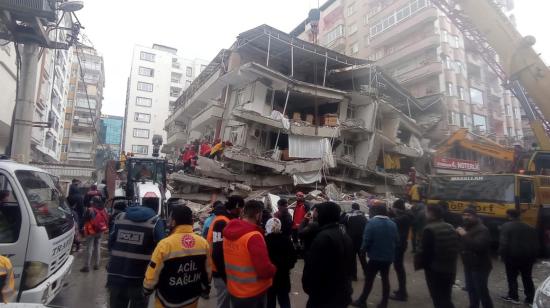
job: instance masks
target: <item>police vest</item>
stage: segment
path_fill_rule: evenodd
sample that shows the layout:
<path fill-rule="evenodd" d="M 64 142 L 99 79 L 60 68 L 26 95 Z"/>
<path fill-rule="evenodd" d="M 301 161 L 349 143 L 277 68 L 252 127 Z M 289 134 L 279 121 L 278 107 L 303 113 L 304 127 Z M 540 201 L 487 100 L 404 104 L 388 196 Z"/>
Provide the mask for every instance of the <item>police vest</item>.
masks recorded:
<path fill-rule="evenodd" d="M 240 298 L 249 298 L 261 294 L 269 288 L 272 284 L 272 279 L 262 279 L 258 278 L 247 248 L 249 239 L 255 235 L 263 235 L 257 231 L 252 231 L 233 241 L 225 239 L 223 244 L 225 268 L 227 277 L 227 288 L 229 293 L 234 296 Z"/>
<path fill-rule="evenodd" d="M 227 224 L 230 220 L 229 218 L 224 215 L 217 215 L 213 220 L 210 225 L 207 235 L 207 239 L 209 246 L 209 248 L 208 261 L 212 271 L 217 273 L 217 269 L 213 261 L 212 257 L 213 247 L 213 243 L 216 242 L 222 241 L 222 236 L 220 231 L 219 234 L 216 234 L 216 239 L 214 239 L 214 227 L 219 221 L 223 221 Z"/>
<path fill-rule="evenodd" d="M 155 216 L 144 222 L 136 222 L 126 219 L 126 212 L 118 216 L 115 221 L 116 233 L 114 243 L 111 248 L 108 270 L 108 274 L 128 279 L 143 279 L 148 264 L 155 247 L 154 236 L 154 230 L 159 217 Z"/>

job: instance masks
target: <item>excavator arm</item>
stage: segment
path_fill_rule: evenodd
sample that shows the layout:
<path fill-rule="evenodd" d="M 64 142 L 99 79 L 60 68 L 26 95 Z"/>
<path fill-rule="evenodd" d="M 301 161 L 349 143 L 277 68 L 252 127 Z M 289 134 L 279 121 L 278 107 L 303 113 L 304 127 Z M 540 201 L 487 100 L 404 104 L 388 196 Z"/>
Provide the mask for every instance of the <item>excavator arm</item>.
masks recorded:
<path fill-rule="evenodd" d="M 514 150 L 502 146 L 487 138 L 469 133 L 467 129 L 463 128 L 453 133 L 445 143 L 438 147 L 436 154 L 441 155 L 447 152 L 456 145 L 457 145 L 474 152 L 497 159 L 507 161 L 514 161 Z M 467 138 L 468 134 L 471 134 L 474 138 L 471 140 Z"/>

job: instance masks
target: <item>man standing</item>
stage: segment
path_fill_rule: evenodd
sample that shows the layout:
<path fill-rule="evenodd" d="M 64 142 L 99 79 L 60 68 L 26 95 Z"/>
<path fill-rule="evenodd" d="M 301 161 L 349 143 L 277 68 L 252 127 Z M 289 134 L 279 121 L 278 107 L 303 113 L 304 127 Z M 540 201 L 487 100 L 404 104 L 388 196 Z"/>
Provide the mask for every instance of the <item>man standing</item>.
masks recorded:
<path fill-rule="evenodd" d="M 398 199 L 393 203 L 392 212 L 393 220 L 397 226 L 399 237 L 399 242 L 396 248 L 394 261 L 393 264 L 397 276 L 399 287 L 390 298 L 391 299 L 399 301 L 407 301 L 408 295 L 406 285 L 406 273 L 404 265 L 404 255 L 407 249 L 408 243 L 408 235 L 412 224 L 413 218 L 412 214 L 406 210 L 404 200 Z"/>
<path fill-rule="evenodd" d="M 279 219 L 281 223 L 281 233 L 285 236 L 289 237 L 290 238 L 292 232 L 293 224 L 293 219 L 291 214 L 289 213 L 288 208 L 288 203 L 287 199 L 285 199 L 281 198 L 277 203 L 278 207 L 278 211 L 274 214 L 274 217 Z"/>
<path fill-rule="evenodd" d="M 95 270 L 99 270 L 100 260 L 100 243 L 103 233 L 107 233 L 108 229 L 109 219 L 100 196 L 95 196 L 89 201 L 89 205 L 83 216 L 84 226 L 84 234 L 86 238 L 87 253 L 86 254 L 86 265 L 79 271 L 84 272 L 89 272 L 94 254 L 96 258 L 93 269 Z"/>
<path fill-rule="evenodd" d="M 387 216 L 388 212 L 386 206 L 373 206 L 370 210 L 370 214 L 372 218 L 366 226 L 363 237 L 363 243 L 361 249 L 368 254 L 369 259 L 365 273 L 365 282 L 363 290 L 358 300 L 353 303 L 352 306 L 362 307 L 366 307 L 366 302 L 370 293 L 377 274 L 380 273 L 382 284 L 382 299 L 378 307 L 381 308 L 387 308 L 390 290 L 389 275 L 389 269 L 394 259 L 396 252 L 396 247 L 399 241 L 399 237 L 396 224 Z"/>
<path fill-rule="evenodd" d="M 148 295 L 156 290 L 155 307 L 174 307 L 197 308 L 200 294 L 210 289 L 207 257 L 208 253 L 208 244 L 206 240 L 193 232 L 193 214 L 190 208 L 185 205 L 178 205 L 172 209 L 169 225 L 172 231 L 170 236 L 160 241 L 153 253 L 143 281 L 144 293 Z"/>
<path fill-rule="evenodd" d="M 519 299 L 517 278 L 520 273 L 526 298 L 525 299 L 525 304 L 532 304 L 535 291 L 532 275 L 532 269 L 538 255 L 539 247 L 537 232 L 534 228 L 520 221 L 520 212 L 515 209 L 509 209 L 507 213 L 509 221 L 501 226 L 499 245 L 499 253 L 505 265 L 509 291 L 507 296 L 501 298 L 507 301 L 519 304 Z"/>
<path fill-rule="evenodd" d="M 365 258 L 365 254 L 361 252 L 361 246 L 363 237 L 363 233 L 366 225 L 368 221 L 366 217 L 364 212 L 360 210 L 360 207 L 358 203 L 353 203 L 351 211 L 343 215 L 340 223 L 344 225 L 347 233 L 352 240 L 354 249 L 354 256 L 357 255 L 358 256 L 353 258 L 354 264 L 352 275 L 352 278 L 355 282 L 357 279 L 357 257 L 359 258 L 363 272 L 365 272 L 367 263 Z"/>
<path fill-rule="evenodd" d="M 128 207 L 125 212 L 119 214 L 114 220 L 113 227 L 109 236 L 109 241 L 108 245 L 110 253 L 110 257 L 107 269 L 108 274 L 107 279 L 107 287 L 109 291 L 110 308 L 142 307 L 146 307 L 147 303 L 147 299 L 143 296 L 143 281 L 146 269 L 152 253 L 157 243 L 165 236 L 164 225 L 155 212 L 150 208 L 142 206 L 136 206 L 132 207 Z"/>
<path fill-rule="evenodd" d="M 223 244 L 223 248 L 226 276 L 227 274 L 227 288 L 230 296 L 231 308 L 264 308 L 267 303 L 267 291 L 271 286 L 276 270 L 275 266 L 271 263 L 263 235 L 263 231 L 258 225 L 261 220 L 263 202 L 252 200 L 247 202 L 244 208 L 242 220 L 236 219 L 230 221 L 227 225 L 223 232 L 224 239 Z"/>
<path fill-rule="evenodd" d="M 227 283 L 224 259 L 223 240 L 224 240 L 223 231 L 230 220 L 239 218 L 241 210 L 244 206 L 244 201 L 242 197 L 235 195 L 229 197 L 228 201 L 226 202 L 224 210 L 216 213 L 216 216 L 212 222 L 207 235 L 207 240 L 210 247 L 209 256 L 209 263 L 211 267 L 214 287 L 216 291 L 217 308 L 229 308 L 230 306 L 226 283 Z"/>
<path fill-rule="evenodd" d="M 464 228 L 461 227 L 457 228 L 457 233 L 461 236 L 462 248 L 461 252 L 464 268 L 466 288 L 468 292 L 470 303 L 470 308 L 477 308 L 481 303 L 484 308 L 492 308 L 493 304 L 488 289 L 488 280 L 490 272 L 492 268 L 490 253 L 491 236 L 489 230 L 480 220 L 474 207 L 468 207 L 463 212 L 463 220 Z"/>
<path fill-rule="evenodd" d="M 454 308 L 452 301 L 452 287 L 455 281 L 457 265 L 459 238 L 453 226 L 443 221 L 443 211 L 438 205 L 433 205 L 426 208 L 426 216 L 427 224 L 422 234 L 422 241 L 414 261 L 416 270 L 424 269 L 426 281 L 434 306 L 438 308 Z"/>
<path fill-rule="evenodd" d="M 295 247 L 299 247 L 298 234 L 298 229 L 304 218 L 309 209 L 305 202 L 305 196 L 303 192 L 296 192 L 296 205 L 293 213 L 293 217 L 292 236 Z"/>
<path fill-rule="evenodd" d="M 352 239 L 340 228 L 339 222 L 340 216 L 340 207 L 336 204 L 332 202 L 324 202 L 315 206 L 316 215 L 319 226 L 319 230 L 312 243 L 306 256 L 302 279 L 302 285 L 304 290 L 309 296 L 306 308 L 343 308 L 348 306 L 351 301 L 352 290 L 351 281 L 353 269 L 352 270 L 354 256 Z"/>

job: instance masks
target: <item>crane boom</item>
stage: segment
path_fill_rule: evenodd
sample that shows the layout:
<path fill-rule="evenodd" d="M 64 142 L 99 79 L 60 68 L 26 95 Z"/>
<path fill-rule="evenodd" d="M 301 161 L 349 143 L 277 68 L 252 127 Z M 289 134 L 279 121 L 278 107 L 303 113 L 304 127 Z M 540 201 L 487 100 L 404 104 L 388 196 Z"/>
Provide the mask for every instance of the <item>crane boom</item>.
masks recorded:
<path fill-rule="evenodd" d="M 498 76 L 509 84 L 511 90 L 521 103 L 529 118 L 535 136 L 542 150 L 550 150 L 550 139 L 547 133 L 549 127 L 544 119 L 550 119 L 550 70 L 532 47 L 535 42 L 533 37 L 523 37 L 496 4 L 491 0 L 456 0 L 450 3 L 446 0 L 432 0 L 433 3 L 445 13 L 464 34 L 465 38 L 474 42 L 474 46 L 485 60 Z M 522 92 L 524 87 L 532 101 Z M 498 55 L 500 61 L 496 60 L 495 55 Z"/>

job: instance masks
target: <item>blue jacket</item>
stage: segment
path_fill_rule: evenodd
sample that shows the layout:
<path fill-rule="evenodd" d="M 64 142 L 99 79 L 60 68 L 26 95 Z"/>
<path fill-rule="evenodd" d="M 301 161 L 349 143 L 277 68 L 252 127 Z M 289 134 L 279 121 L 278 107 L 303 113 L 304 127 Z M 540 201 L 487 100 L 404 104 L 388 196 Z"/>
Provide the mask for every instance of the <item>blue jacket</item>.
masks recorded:
<path fill-rule="evenodd" d="M 394 260 L 395 250 L 399 240 L 398 230 L 396 224 L 386 216 L 374 216 L 367 224 L 364 230 L 363 239 L 361 250 L 367 252 L 369 259 L 377 261 L 388 262 L 393 262 Z"/>
<path fill-rule="evenodd" d="M 210 226 L 212 222 L 216 215 L 213 213 L 209 216 L 208 216 L 204 222 L 203 228 L 201 233 L 202 237 L 206 239 Z"/>

